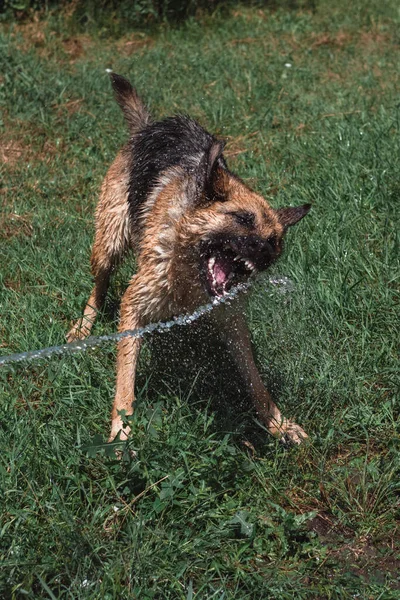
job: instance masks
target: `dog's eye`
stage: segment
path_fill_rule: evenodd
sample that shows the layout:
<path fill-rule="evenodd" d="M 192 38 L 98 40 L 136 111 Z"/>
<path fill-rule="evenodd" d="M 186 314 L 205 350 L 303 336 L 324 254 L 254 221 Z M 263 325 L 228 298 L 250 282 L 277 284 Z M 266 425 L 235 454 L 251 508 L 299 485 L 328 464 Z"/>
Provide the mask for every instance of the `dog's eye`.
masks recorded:
<path fill-rule="evenodd" d="M 239 224 L 246 227 L 254 227 L 255 223 L 255 216 L 253 213 L 245 212 L 233 212 L 235 213 L 231 213 L 237 222 Z"/>

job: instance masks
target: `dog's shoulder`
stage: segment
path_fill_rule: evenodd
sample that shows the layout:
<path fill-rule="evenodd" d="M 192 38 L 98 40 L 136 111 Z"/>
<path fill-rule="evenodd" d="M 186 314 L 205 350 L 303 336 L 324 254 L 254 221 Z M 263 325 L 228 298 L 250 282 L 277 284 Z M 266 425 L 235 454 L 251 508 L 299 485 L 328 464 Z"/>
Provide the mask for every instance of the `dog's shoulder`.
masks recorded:
<path fill-rule="evenodd" d="M 132 155 L 129 192 L 128 200 L 132 217 L 138 214 L 143 204 L 159 181 L 160 177 L 174 167 L 178 167 L 189 173 L 197 166 L 202 157 L 216 141 L 215 137 L 206 131 L 197 121 L 186 115 L 176 115 L 150 124 L 131 139 L 131 149 Z M 225 161 L 221 155 L 220 159 L 221 165 L 225 166 Z"/>

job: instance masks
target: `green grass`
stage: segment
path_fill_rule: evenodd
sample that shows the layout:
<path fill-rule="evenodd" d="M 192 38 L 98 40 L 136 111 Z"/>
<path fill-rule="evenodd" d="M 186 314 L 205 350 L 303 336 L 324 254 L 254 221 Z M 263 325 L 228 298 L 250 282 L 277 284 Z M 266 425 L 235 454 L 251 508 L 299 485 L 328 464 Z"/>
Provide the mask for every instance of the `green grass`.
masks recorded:
<path fill-rule="evenodd" d="M 320 2 L 311 12 L 304 9 L 238 9 L 156 31 L 125 31 L 119 22 L 119 37 L 73 31 L 57 13 L 38 23 L 3 24 L 0 44 L 1 154 L 0 275 L 0 351 L 1 355 L 62 343 L 70 322 L 80 315 L 91 287 L 89 260 L 98 185 L 126 134 L 104 70 L 108 66 L 132 79 L 157 116 L 184 110 L 229 141 L 227 152 L 232 168 L 276 206 L 313 202 L 312 212 L 288 237 L 286 255 L 273 270 L 296 283 L 293 293 L 281 295 L 261 281 L 250 295 L 249 318 L 261 371 L 284 413 L 295 418 L 311 436 L 309 445 L 288 451 L 256 426 L 250 411 L 232 417 L 230 427 L 208 397 L 187 400 L 187 394 L 157 390 L 146 353 L 141 365 L 132 439 L 139 460 L 114 461 L 100 452 L 99 440 L 107 435 L 114 383 L 115 348 L 108 346 L 77 355 L 0 369 L 0 598 L 159 599 L 396 599 L 400 597 L 399 512 L 399 256 L 399 16 L 397 2 Z M 118 300 L 131 273 L 128 265 L 117 275 L 111 294 Z M 116 331 L 116 322 L 104 315 L 96 325 L 94 334 Z"/>

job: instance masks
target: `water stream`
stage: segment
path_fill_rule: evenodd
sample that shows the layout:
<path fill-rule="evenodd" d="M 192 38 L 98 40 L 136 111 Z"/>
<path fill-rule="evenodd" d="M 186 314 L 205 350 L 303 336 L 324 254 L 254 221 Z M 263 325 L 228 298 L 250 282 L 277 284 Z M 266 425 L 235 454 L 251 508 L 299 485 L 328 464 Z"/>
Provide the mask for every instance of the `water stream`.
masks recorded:
<path fill-rule="evenodd" d="M 215 297 L 211 302 L 200 307 L 190 314 L 185 314 L 174 317 L 170 321 L 163 322 L 151 323 L 144 327 L 113 334 L 98 336 L 90 336 L 83 340 L 77 340 L 73 342 L 55 346 L 8 355 L 0 356 L 0 367 L 20 362 L 48 358 L 54 355 L 61 355 L 65 353 L 71 353 L 82 352 L 90 348 L 95 347 L 108 342 L 116 342 L 126 337 L 142 337 L 147 334 L 167 330 L 177 325 L 189 325 L 211 311 L 222 303 L 229 303 L 234 299 L 242 292 L 246 292 L 252 284 L 250 280 L 234 287 L 227 293 L 223 296 Z M 269 283 L 277 287 L 283 293 L 290 292 L 294 290 L 294 285 L 292 281 L 286 277 L 269 278 Z"/>

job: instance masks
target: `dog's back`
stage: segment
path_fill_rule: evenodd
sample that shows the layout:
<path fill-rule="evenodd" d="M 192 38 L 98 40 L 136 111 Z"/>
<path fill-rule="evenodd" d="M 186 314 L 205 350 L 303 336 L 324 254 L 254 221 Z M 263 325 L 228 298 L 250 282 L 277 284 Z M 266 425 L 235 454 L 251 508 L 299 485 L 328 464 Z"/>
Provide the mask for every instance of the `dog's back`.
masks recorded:
<path fill-rule="evenodd" d="M 135 229 L 140 222 L 140 217 L 150 210 L 153 198 L 152 191 L 159 185 L 163 183 L 163 178 L 173 167 L 178 167 L 188 174 L 192 173 L 199 165 L 202 158 L 210 149 L 213 145 L 224 146 L 218 140 L 193 119 L 186 115 L 177 115 L 154 122 L 147 109 L 138 96 L 134 89 L 126 79 L 111 72 L 111 80 L 116 99 L 123 112 L 131 134 L 131 138 L 126 148 L 130 168 L 129 179 L 128 201 L 131 222 Z M 222 153 L 217 159 L 215 167 L 227 168 Z"/>

